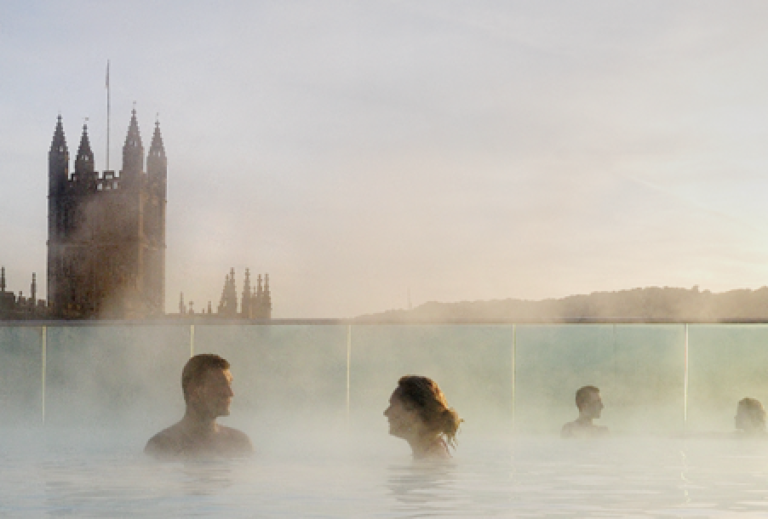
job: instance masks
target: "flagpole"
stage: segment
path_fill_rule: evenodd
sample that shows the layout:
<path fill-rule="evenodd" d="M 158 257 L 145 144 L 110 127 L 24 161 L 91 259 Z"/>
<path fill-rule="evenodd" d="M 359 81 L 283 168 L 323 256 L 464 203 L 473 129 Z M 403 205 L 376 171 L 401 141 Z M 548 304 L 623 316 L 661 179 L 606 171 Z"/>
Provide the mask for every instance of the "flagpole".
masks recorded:
<path fill-rule="evenodd" d="M 110 64 L 109 59 L 107 65 L 106 78 L 107 100 L 107 135 L 106 166 L 106 170 L 109 171 L 110 147 Z"/>

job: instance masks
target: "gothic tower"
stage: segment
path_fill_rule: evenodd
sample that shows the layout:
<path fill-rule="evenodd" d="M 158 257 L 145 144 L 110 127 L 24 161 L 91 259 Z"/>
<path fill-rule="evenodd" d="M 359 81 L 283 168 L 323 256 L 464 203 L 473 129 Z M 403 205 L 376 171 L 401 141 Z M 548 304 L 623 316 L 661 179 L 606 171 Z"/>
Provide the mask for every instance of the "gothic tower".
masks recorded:
<path fill-rule="evenodd" d="M 159 124 L 156 124 L 146 171 L 144 173 L 144 152 L 135 111 L 133 110 L 123 150 L 123 167 L 119 175 L 112 171 L 104 171 L 102 177 L 94 168 L 94 157 L 85 125 L 75 162 L 75 170 L 70 179 L 68 172 L 69 159 L 62 123 L 59 116 L 49 156 L 48 300 L 55 316 L 67 318 L 144 318 L 164 314 L 165 228 L 167 165 Z"/>

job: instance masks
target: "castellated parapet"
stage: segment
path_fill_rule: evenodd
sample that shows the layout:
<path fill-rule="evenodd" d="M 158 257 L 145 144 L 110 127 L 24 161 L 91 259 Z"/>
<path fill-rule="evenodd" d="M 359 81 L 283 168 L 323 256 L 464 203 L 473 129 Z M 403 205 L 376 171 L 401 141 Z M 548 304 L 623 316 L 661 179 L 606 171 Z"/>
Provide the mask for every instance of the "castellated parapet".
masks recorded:
<path fill-rule="evenodd" d="M 69 170 L 69 153 L 60 115 L 57 122 L 49 154 L 49 194 L 47 292 L 49 310 L 55 317 L 70 318 L 139 319 L 164 315 L 165 277 L 167 161 L 159 124 L 156 123 L 146 163 L 135 110 L 133 110 L 123 150 L 123 166 L 121 172 L 105 171 L 101 174 L 94 170 L 94 158 L 85 124 L 71 176 Z"/>

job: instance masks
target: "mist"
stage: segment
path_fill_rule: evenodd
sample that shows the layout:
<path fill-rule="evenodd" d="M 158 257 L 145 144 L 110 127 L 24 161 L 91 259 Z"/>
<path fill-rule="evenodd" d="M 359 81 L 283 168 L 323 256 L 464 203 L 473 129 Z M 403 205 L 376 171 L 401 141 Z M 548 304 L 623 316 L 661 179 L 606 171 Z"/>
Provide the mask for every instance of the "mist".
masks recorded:
<path fill-rule="evenodd" d="M 472 444 L 488 437 L 557 437 L 561 426 L 578 414 L 573 400 L 575 391 L 586 384 L 600 387 L 606 407 L 601 420 L 617 436 L 670 436 L 686 433 L 732 432 L 736 402 L 747 396 L 767 401 L 768 389 L 762 373 L 766 328 L 759 325 L 605 325 L 284 325 L 260 326 L 195 324 L 47 326 L 44 331 L 37 326 L 4 326 L 0 330 L 4 350 L 2 414 L 11 428 L 78 429 L 130 433 L 128 444 L 138 453 L 151 435 L 179 420 L 185 411 L 180 384 L 181 368 L 192 353 L 216 353 L 231 361 L 235 395 L 231 415 L 221 422 L 244 429 L 262 452 L 294 450 L 300 446 L 322 452 L 340 452 L 357 443 L 408 455 L 404 442 L 389 437 L 383 412 L 400 376 L 416 373 L 434 378 L 464 421 L 458 441 Z"/>

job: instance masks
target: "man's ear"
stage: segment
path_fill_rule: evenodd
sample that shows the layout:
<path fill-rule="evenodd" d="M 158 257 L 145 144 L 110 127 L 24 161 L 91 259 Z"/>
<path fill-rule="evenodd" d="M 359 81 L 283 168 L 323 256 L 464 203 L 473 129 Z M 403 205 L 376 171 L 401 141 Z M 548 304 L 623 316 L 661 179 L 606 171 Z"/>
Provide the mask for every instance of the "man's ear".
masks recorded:
<path fill-rule="evenodd" d="M 188 388 L 188 402 L 191 403 L 197 402 L 199 399 L 199 394 L 202 386 L 198 383 L 195 384 L 191 384 Z"/>

